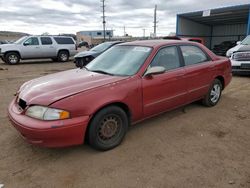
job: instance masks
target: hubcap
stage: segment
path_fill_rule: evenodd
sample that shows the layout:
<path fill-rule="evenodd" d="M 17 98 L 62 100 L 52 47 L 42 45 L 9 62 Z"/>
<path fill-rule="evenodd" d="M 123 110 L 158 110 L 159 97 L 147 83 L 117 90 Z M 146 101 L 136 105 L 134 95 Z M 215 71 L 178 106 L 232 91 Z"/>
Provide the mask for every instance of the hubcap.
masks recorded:
<path fill-rule="evenodd" d="M 61 59 L 62 61 L 66 61 L 68 56 L 66 55 L 68 54 L 61 54 Z"/>
<path fill-rule="evenodd" d="M 14 55 L 10 55 L 9 58 L 9 62 L 13 64 L 17 63 L 18 58 L 16 58 L 18 57 Z"/>
<path fill-rule="evenodd" d="M 221 88 L 219 84 L 215 84 L 212 89 L 210 94 L 210 98 L 213 103 L 216 103 L 219 99 L 221 92 Z"/>
<path fill-rule="evenodd" d="M 105 117 L 104 117 L 100 124 L 98 135 L 101 140 L 106 141 L 111 139 L 117 136 L 118 135 L 121 128 L 121 121 L 120 117 L 119 117 L 115 115 L 109 115 Z"/>

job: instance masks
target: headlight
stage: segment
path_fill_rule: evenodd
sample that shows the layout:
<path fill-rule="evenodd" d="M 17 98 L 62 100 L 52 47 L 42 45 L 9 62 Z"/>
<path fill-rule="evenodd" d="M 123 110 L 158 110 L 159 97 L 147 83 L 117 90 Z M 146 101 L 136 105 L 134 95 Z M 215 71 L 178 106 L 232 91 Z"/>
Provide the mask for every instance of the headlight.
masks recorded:
<path fill-rule="evenodd" d="M 70 113 L 66 111 L 58 109 L 50 108 L 42 106 L 32 106 L 28 108 L 25 114 L 30 117 L 31 117 L 42 120 L 59 120 L 66 119 L 70 117 Z"/>
<path fill-rule="evenodd" d="M 236 60 L 249 61 L 250 59 L 250 52 L 237 52 L 232 55 L 232 59 Z"/>

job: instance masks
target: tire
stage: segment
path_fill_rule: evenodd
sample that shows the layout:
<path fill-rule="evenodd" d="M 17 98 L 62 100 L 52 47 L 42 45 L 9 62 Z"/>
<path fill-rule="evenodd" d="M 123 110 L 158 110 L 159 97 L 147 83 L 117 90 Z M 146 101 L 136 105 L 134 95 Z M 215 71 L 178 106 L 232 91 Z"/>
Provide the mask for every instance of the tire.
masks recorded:
<path fill-rule="evenodd" d="M 221 96 L 222 90 L 222 84 L 220 80 L 216 79 L 215 79 L 211 85 L 208 92 L 202 102 L 203 102 L 204 105 L 210 107 L 215 106 L 219 101 Z"/>
<path fill-rule="evenodd" d="M 94 117 L 91 122 L 89 126 L 90 126 L 88 132 L 88 142 L 92 148 L 104 151 L 112 149 L 120 144 L 125 136 L 128 129 L 128 118 L 126 113 L 120 108 L 116 106 L 109 106 L 99 111 Z"/>
<path fill-rule="evenodd" d="M 69 53 L 67 51 L 63 50 L 64 51 L 60 51 L 58 54 L 58 58 L 57 56 L 58 61 L 63 62 L 67 62 L 69 59 Z"/>
<path fill-rule="evenodd" d="M 6 54 L 5 58 L 4 58 L 6 63 L 11 65 L 18 64 L 20 61 L 20 57 L 18 53 L 14 52 L 10 52 Z"/>

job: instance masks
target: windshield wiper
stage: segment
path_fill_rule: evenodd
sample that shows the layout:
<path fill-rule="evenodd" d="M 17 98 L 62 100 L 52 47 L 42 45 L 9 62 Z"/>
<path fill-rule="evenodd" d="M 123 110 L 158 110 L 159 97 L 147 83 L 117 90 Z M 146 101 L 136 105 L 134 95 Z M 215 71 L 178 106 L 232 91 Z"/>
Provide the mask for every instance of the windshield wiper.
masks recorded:
<path fill-rule="evenodd" d="M 109 73 L 102 70 L 90 70 L 90 71 L 103 74 L 114 76 L 114 74 Z"/>

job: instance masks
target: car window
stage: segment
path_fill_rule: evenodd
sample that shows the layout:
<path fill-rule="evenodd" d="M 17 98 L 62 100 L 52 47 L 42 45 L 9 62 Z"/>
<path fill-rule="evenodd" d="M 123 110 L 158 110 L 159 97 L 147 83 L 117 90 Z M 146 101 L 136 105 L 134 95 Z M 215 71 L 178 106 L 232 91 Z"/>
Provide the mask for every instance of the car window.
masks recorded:
<path fill-rule="evenodd" d="M 71 39 L 73 38 L 65 37 L 54 37 L 54 38 L 58 45 L 59 44 L 75 44 L 73 40 Z"/>
<path fill-rule="evenodd" d="M 103 43 L 102 43 L 98 45 L 91 49 L 91 51 L 94 51 L 98 53 L 102 52 L 106 50 L 112 46 L 114 44 L 109 42 L 105 42 Z"/>
<path fill-rule="evenodd" d="M 32 37 L 28 39 L 23 43 L 26 45 L 39 45 L 39 42 L 37 37 Z"/>
<path fill-rule="evenodd" d="M 246 45 L 250 45 L 250 36 L 247 36 L 242 42 L 241 44 Z"/>
<path fill-rule="evenodd" d="M 199 48 L 195 46 L 182 46 L 180 47 L 182 52 L 185 64 L 185 65 L 189 65 L 201 63 L 207 61 L 208 61 L 207 55 Z"/>
<path fill-rule="evenodd" d="M 52 43 L 52 41 L 50 37 L 41 37 L 41 41 L 42 45 L 51 45 Z"/>
<path fill-rule="evenodd" d="M 115 45 L 96 58 L 87 65 L 86 68 L 91 71 L 100 71 L 119 76 L 130 76 L 136 74 L 147 58 L 151 52 L 152 49 L 150 47 L 136 46 L 127 46 L 123 45 L 121 46 L 117 46 Z"/>
<path fill-rule="evenodd" d="M 152 67 L 157 66 L 161 66 L 165 68 L 167 70 L 169 70 L 177 68 L 181 66 L 178 53 L 177 47 L 173 46 L 174 47 L 167 47 L 160 50 L 154 58 L 151 64 L 149 65 Z"/>

